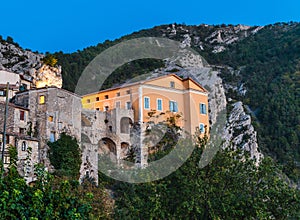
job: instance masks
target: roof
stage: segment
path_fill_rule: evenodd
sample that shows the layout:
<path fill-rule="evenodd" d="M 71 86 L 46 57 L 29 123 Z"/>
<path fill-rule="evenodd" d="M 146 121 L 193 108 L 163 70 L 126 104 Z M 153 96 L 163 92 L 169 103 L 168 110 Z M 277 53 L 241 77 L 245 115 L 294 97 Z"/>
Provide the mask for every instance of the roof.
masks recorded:
<path fill-rule="evenodd" d="M 172 76 L 178 79 L 183 82 L 183 81 L 190 80 L 196 84 L 198 86 L 205 92 L 207 93 L 208 91 L 197 82 L 191 78 L 190 77 L 183 79 L 175 74 L 174 73 L 170 74 L 164 75 L 158 77 L 154 77 L 149 79 L 143 80 L 137 82 L 131 83 L 125 83 L 121 85 L 115 86 L 117 87 L 113 87 L 103 90 L 102 90 L 95 92 L 80 96 L 83 97 L 84 97 L 88 95 L 101 93 L 104 92 L 115 90 L 123 88 L 129 87 L 140 84 L 145 84 L 143 83 L 149 82 L 160 79 L 165 78 Z"/>
<path fill-rule="evenodd" d="M 17 94 L 27 93 L 31 91 L 47 90 L 52 89 L 56 89 L 67 93 L 77 97 L 80 98 L 81 98 L 81 96 L 77 94 L 61 88 L 59 88 L 55 86 L 49 86 L 49 87 L 33 88 L 32 88 L 29 90 L 28 90 L 17 92 Z"/>
<path fill-rule="evenodd" d="M 9 101 L 8 106 L 15 108 L 22 109 L 28 111 L 29 111 L 29 109 L 21 106 L 15 105 L 14 103 L 10 103 Z M 0 105 L 4 105 L 7 103 L 0 101 Z"/>

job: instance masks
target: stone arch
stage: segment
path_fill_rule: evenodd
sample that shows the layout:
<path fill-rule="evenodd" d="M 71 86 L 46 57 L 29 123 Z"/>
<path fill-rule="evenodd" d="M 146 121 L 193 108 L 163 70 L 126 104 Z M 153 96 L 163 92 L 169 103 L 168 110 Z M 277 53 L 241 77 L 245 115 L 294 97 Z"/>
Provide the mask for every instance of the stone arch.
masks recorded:
<path fill-rule="evenodd" d="M 99 144 L 99 153 L 110 154 L 116 155 L 117 150 L 116 145 L 116 143 L 111 139 L 107 137 L 105 137 L 100 140 L 98 146 Z"/>
<path fill-rule="evenodd" d="M 121 158 L 124 158 L 126 155 L 130 146 L 129 143 L 125 142 L 121 142 Z"/>
<path fill-rule="evenodd" d="M 120 121 L 120 132 L 122 133 L 129 134 L 130 132 L 130 127 L 132 123 L 132 122 L 131 118 L 127 117 L 122 117 Z"/>

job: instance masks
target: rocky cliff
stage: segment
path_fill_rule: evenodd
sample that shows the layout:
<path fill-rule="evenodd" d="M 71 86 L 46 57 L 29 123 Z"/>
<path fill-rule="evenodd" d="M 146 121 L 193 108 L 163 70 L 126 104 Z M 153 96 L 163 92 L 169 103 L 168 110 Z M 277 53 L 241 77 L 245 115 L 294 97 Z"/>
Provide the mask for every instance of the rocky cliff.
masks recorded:
<path fill-rule="evenodd" d="M 28 50 L 21 49 L 17 44 L 8 43 L 2 39 L 0 42 L 0 70 L 5 70 L 20 74 L 21 75 L 29 76 L 33 77 L 33 86 L 38 88 L 48 86 L 55 86 L 61 88 L 62 86 L 62 82 L 61 67 L 59 66 L 53 67 L 43 64 L 42 60 L 45 56 L 42 54 L 34 53 Z"/>

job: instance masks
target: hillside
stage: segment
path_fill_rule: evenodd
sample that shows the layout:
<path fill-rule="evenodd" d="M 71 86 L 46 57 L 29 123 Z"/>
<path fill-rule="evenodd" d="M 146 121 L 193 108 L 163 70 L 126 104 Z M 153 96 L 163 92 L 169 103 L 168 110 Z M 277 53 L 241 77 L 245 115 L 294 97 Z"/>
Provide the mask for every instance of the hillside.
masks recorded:
<path fill-rule="evenodd" d="M 300 176 L 300 149 L 299 145 L 300 135 L 300 118 L 299 71 L 300 65 L 299 61 L 300 53 L 300 23 L 290 23 L 279 23 L 262 27 L 252 27 L 240 25 L 220 25 L 212 26 L 208 25 L 190 26 L 174 24 L 158 26 L 151 29 L 138 31 L 115 41 L 108 41 L 71 54 L 65 54 L 61 52 L 55 54 L 63 68 L 63 87 L 70 90 L 74 90 L 78 78 L 85 67 L 93 58 L 107 48 L 124 40 L 146 36 L 163 37 L 179 41 L 199 52 L 215 69 L 220 71 L 220 75 L 225 84 L 227 99 L 237 101 L 242 101 L 246 106 L 253 119 L 255 128 L 258 132 L 259 145 L 263 152 L 271 156 L 277 161 L 283 165 L 286 173 L 296 181 Z M 107 86 L 124 81 L 137 75 L 157 68 L 161 66 L 157 61 L 149 60 L 148 62 L 142 61 L 135 61 L 128 67 L 119 68 L 108 81 Z"/>

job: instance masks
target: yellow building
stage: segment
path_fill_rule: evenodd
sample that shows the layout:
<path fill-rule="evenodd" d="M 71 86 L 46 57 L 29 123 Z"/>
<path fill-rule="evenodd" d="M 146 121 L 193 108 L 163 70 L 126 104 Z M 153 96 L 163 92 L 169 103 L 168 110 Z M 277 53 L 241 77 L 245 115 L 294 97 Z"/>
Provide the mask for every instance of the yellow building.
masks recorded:
<path fill-rule="evenodd" d="M 201 133 L 205 133 L 205 128 L 209 129 L 208 104 L 208 92 L 200 85 L 191 78 L 182 79 L 174 74 L 170 74 L 159 77 L 133 83 L 125 84 L 119 87 L 112 88 L 89 94 L 82 96 L 82 102 L 83 108 L 102 111 L 109 111 L 116 108 L 125 109 L 134 109 L 134 121 L 140 123 L 148 122 L 149 118 L 148 113 L 151 111 L 156 111 L 156 113 L 178 113 L 182 115 L 182 120 L 179 125 L 192 135 L 199 129 Z M 165 120 L 168 114 L 161 114 L 161 117 L 157 120 Z"/>

